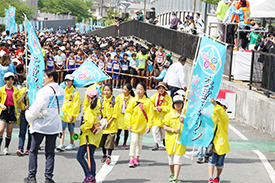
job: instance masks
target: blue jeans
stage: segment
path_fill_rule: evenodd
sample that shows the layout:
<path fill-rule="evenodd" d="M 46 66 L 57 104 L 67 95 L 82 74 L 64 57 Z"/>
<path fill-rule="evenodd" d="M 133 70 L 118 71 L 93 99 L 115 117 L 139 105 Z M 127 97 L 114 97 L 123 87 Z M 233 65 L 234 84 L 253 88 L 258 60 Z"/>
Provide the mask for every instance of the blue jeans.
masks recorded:
<path fill-rule="evenodd" d="M 69 132 L 74 132 L 75 123 L 69 123 L 62 121 L 62 129 L 65 130 L 67 125 L 68 125 L 68 128 Z"/>
<path fill-rule="evenodd" d="M 29 126 L 27 121 L 25 117 L 25 111 L 21 111 L 20 120 L 20 125 L 19 140 L 19 144 L 18 149 L 24 151 L 24 145 L 26 133 L 28 130 L 28 137 L 27 150 L 29 150 L 31 145 L 31 136 L 29 132 Z"/>
<path fill-rule="evenodd" d="M 45 137 L 46 137 L 45 148 L 45 155 L 46 159 L 45 168 L 45 178 L 49 178 L 50 179 L 53 177 L 54 165 L 55 150 L 57 134 L 51 135 L 37 133 L 33 133 L 32 136 L 31 146 L 30 150 L 29 159 L 29 173 L 28 177 L 35 177 L 37 172 L 37 157 L 39 145 L 40 145 L 44 138 Z"/>
<path fill-rule="evenodd" d="M 204 154 L 203 152 L 203 148 L 205 147 L 198 147 L 198 158 L 203 158 L 205 156 L 207 159 L 208 157 L 206 154 L 207 148 L 206 146 Z"/>
<path fill-rule="evenodd" d="M 219 169 L 222 169 L 224 165 L 224 163 L 225 155 L 227 154 L 219 155 L 213 152 L 212 156 L 209 158 L 209 165 L 214 166 L 215 166 Z"/>
<path fill-rule="evenodd" d="M 89 145 L 90 151 L 91 168 L 91 170 L 89 170 L 87 161 L 86 160 L 84 157 L 84 155 L 85 155 L 87 151 L 87 146 L 85 145 L 83 145 L 78 148 L 77 157 L 76 155 L 77 160 L 80 164 L 83 169 L 84 172 L 86 177 L 90 177 L 92 174 L 95 178 L 96 174 L 96 165 L 94 157 L 95 149 L 96 151 L 96 146 L 92 145 Z"/>

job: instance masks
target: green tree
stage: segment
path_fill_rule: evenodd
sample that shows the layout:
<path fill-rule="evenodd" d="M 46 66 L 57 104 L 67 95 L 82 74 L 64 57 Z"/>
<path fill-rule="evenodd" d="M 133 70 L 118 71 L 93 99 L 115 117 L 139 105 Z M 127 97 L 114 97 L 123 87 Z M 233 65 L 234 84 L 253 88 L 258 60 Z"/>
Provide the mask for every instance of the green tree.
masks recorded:
<path fill-rule="evenodd" d="M 31 9 L 34 7 L 27 6 L 25 2 L 18 0 L 0 0 L 0 5 L 1 3 L 0 10 L 0 17 L 5 17 L 5 9 L 9 9 L 9 5 L 15 7 L 16 9 L 16 15 L 15 20 L 17 24 L 23 23 L 24 19 L 24 17 L 23 13 L 26 14 L 27 17 L 30 21 L 35 12 Z"/>
<path fill-rule="evenodd" d="M 216 4 L 217 5 L 219 1 L 220 0 L 200 0 L 203 2 L 210 4 Z"/>
<path fill-rule="evenodd" d="M 102 19 L 103 24 L 105 25 L 109 24 L 107 25 L 113 25 L 115 21 L 115 17 L 119 17 L 117 16 L 121 17 L 121 14 L 118 13 L 117 10 L 112 9 L 114 8 L 109 8 L 107 12 L 107 17 Z"/>
<path fill-rule="evenodd" d="M 89 18 L 91 15 L 89 11 L 91 8 L 93 4 L 93 1 L 91 0 L 39 0 L 38 3 L 38 8 L 39 8 L 41 12 L 58 13 L 62 15 L 66 15 L 71 12 L 71 16 L 72 15 L 76 16 L 78 20 L 82 20 L 82 18 Z"/>

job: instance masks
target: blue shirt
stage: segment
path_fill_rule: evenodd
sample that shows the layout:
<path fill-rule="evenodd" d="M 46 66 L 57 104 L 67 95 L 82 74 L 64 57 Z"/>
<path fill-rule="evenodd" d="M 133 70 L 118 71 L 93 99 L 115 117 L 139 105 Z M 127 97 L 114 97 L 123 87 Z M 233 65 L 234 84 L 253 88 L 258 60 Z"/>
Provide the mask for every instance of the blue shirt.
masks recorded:
<path fill-rule="evenodd" d="M 119 72 L 119 70 L 121 67 L 121 65 L 119 61 L 118 62 L 114 61 L 112 63 L 113 72 Z"/>
<path fill-rule="evenodd" d="M 107 60 L 107 65 L 106 69 L 107 67 L 107 72 L 111 72 L 112 70 L 113 65 L 111 64 L 113 64 L 113 60 Z"/>
<path fill-rule="evenodd" d="M 166 74 L 166 70 L 164 68 L 160 73 L 160 75 L 155 79 L 159 80 L 163 80 Z"/>
<path fill-rule="evenodd" d="M 130 61 L 130 65 L 128 66 L 133 67 L 138 67 L 139 66 L 139 62 L 137 58 L 136 60 L 131 59 Z"/>

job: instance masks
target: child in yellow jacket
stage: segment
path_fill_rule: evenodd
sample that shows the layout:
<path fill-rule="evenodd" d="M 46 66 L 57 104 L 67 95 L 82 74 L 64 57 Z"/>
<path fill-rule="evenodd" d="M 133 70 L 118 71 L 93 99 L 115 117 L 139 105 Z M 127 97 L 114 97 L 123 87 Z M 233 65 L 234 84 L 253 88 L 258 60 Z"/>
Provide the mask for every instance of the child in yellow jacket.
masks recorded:
<path fill-rule="evenodd" d="M 103 163 L 105 163 L 109 165 L 111 162 L 111 155 L 114 148 L 114 145 L 115 135 L 118 131 L 117 126 L 117 121 L 116 121 L 118 110 L 117 100 L 115 98 L 112 93 L 113 92 L 112 85 L 110 84 L 106 84 L 103 88 L 103 90 L 104 96 L 100 98 L 100 105 L 102 112 L 103 118 L 106 118 L 107 122 L 107 127 L 103 131 L 103 135 L 100 143 L 100 147 L 102 147 L 103 157 L 101 161 Z"/>
<path fill-rule="evenodd" d="M 230 150 L 229 142 L 228 137 L 228 131 L 229 117 L 226 111 L 228 107 L 228 103 L 226 100 L 222 99 L 214 100 L 212 97 L 208 100 L 214 105 L 213 116 L 212 114 L 212 119 L 214 123 L 214 128 L 216 131 L 216 135 L 214 131 L 215 136 L 213 141 L 214 145 L 213 153 L 212 155 L 209 159 L 209 165 L 208 170 L 209 178 L 209 182 L 220 182 L 220 176 L 222 172 L 223 169 L 225 156 Z M 215 165 L 216 166 L 217 172 L 216 178 L 213 179 L 214 169 Z"/>
<path fill-rule="evenodd" d="M 17 103 L 19 95 L 18 96 L 19 90 L 13 86 L 14 81 L 15 77 L 13 73 L 9 72 L 6 72 L 4 76 L 4 80 L 6 84 L 0 89 L 0 121 L 1 125 L 0 132 L 0 147 L 3 139 L 4 128 L 5 130 L 5 124 L 7 124 L 6 136 L 5 143 L 5 147 L 3 151 L 4 155 L 10 155 L 10 153 L 8 149 L 11 139 L 12 131 L 14 125 L 17 121 L 17 117 L 18 113 L 17 108 Z"/>
<path fill-rule="evenodd" d="M 169 181 L 174 183 L 178 183 L 178 178 L 181 167 L 181 166 L 183 159 L 183 154 L 184 156 L 186 150 L 186 146 L 176 143 L 177 137 L 181 135 L 181 130 L 183 126 L 184 125 L 180 122 L 180 118 L 183 108 L 183 100 L 182 96 L 176 94 L 173 98 L 173 106 L 172 104 L 173 109 L 165 116 L 164 121 L 164 128 L 166 132 L 165 136 L 166 148 L 166 149 L 168 156 L 169 165 L 171 173 L 169 179 Z M 181 124 L 180 128 L 179 127 L 180 123 Z"/>
<path fill-rule="evenodd" d="M 98 98 L 98 93 L 95 89 L 91 89 L 87 91 L 86 90 L 87 99 L 90 104 L 88 108 L 86 110 L 84 117 L 84 121 L 80 128 L 81 132 L 81 136 L 79 144 L 79 146 L 77 154 L 77 159 L 81 166 L 82 166 L 85 176 L 85 178 L 83 182 L 86 183 L 96 182 L 95 178 L 96 174 L 96 165 L 94 157 L 94 153 L 95 151 L 99 146 L 102 135 L 102 131 L 96 134 L 92 133 L 91 129 L 92 129 L 93 125 L 101 119 L 101 115 L 100 114 L 98 115 L 96 111 L 98 111 L 100 107 Z M 89 145 L 90 153 L 91 167 L 91 171 L 89 170 L 87 161 L 86 161 L 85 157 L 84 157 L 87 152 L 87 147 L 86 136 L 88 136 Z"/>
<path fill-rule="evenodd" d="M 155 94 L 150 98 L 154 106 L 154 123 L 152 129 L 152 133 L 154 138 L 155 144 L 155 146 L 151 149 L 154 151 L 158 150 L 160 148 L 159 147 L 158 143 L 163 142 L 164 147 L 165 145 L 165 140 L 164 142 L 165 134 L 163 121 L 166 114 L 170 112 L 172 105 L 172 99 L 167 93 L 168 87 L 167 89 L 166 83 L 162 82 L 161 82 L 160 82 L 157 87 L 156 85 L 157 93 Z"/>
<path fill-rule="evenodd" d="M 96 89 L 98 92 L 98 97 L 100 98 L 103 94 L 104 96 L 103 92 L 103 88 L 104 86 L 103 81 L 99 81 L 101 82 L 96 82 L 96 83 L 88 87 L 86 91 L 88 91 L 90 89 Z M 87 99 L 87 95 L 85 95 L 85 98 L 83 104 L 83 111 L 85 112 L 87 108 L 88 106 L 89 108 L 89 103 Z"/>
<path fill-rule="evenodd" d="M 29 124 L 26 119 L 25 114 L 26 110 L 29 108 L 30 104 L 28 98 L 28 86 L 27 82 L 25 82 L 26 86 L 20 90 L 18 96 L 19 94 L 18 106 L 20 107 L 21 111 L 18 122 L 19 128 L 20 126 L 19 137 L 19 142 L 18 149 L 16 152 L 16 153 L 18 156 L 29 155 L 29 152 L 31 144 L 31 136 L 29 130 Z M 24 153 L 24 147 L 26 132 L 28 132 L 28 139 L 26 151 Z"/>
<path fill-rule="evenodd" d="M 65 77 L 66 88 L 65 89 L 65 101 L 62 107 L 62 114 L 61 118 L 62 122 L 62 136 L 60 140 L 60 145 L 55 149 L 62 151 L 75 149 L 75 146 L 74 141 L 72 138 L 74 131 L 75 123 L 76 119 L 80 112 L 80 108 L 81 102 L 79 93 L 73 85 L 74 79 L 72 75 L 68 73 Z M 68 146 L 64 147 L 64 142 L 66 125 L 67 126 L 70 133 L 70 143 Z"/>
<path fill-rule="evenodd" d="M 128 147 L 126 144 L 128 137 L 128 133 L 129 133 L 127 125 L 126 125 L 124 120 L 126 107 L 128 106 L 130 102 L 135 96 L 134 91 L 133 93 L 132 87 L 130 83 L 126 83 L 123 87 L 123 94 L 118 95 L 116 98 L 119 111 L 118 110 L 117 119 L 118 129 L 117 136 L 115 141 L 115 145 L 118 146 L 120 137 L 121 131 L 124 130 L 124 138 L 123 149 L 128 149 Z"/>
<path fill-rule="evenodd" d="M 151 128 L 152 128 L 153 122 L 153 105 L 151 101 L 147 96 L 146 91 L 146 84 L 142 82 L 137 85 L 136 90 L 136 97 L 132 100 L 131 101 L 126 109 L 125 114 L 125 123 L 127 124 L 128 128 L 128 129 L 131 133 L 131 139 L 130 150 L 129 157 L 130 155 L 129 167 L 132 168 L 139 165 L 139 158 L 141 153 L 142 147 L 142 143 L 144 132 L 149 133 Z"/>

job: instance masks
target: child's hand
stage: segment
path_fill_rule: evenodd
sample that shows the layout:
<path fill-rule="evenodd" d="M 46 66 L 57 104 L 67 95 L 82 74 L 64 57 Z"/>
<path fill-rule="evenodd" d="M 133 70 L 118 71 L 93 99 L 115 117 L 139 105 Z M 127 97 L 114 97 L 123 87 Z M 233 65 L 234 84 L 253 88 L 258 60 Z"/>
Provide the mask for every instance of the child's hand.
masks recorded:
<path fill-rule="evenodd" d="M 150 129 L 151 130 L 148 126 L 146 129 L 146 132 L 147 134 L 150 133 Z"/>
<path fill-rule="evenodd" d="M 209 97 L 209 102 L 216 106 L 217 105 L 216 100 L 215 100 L 211 97 L 210 99 Z"/>
<path fill-rule="evenodd" d="M 74 119 L 75 118 L 71 116 L 69 119 L 70 122 L 73 122 Z"/>
<path fill-rule="evenodd" d="M 7 107 L 5 105 L 1 104 L 1 108 L 3 111 L 7 109 Z"/>
<path fill-rule="evenodd" d="M 174 129 L 174 133 L 178 133 L 176 134 L 180 133 L 180 129 Z"/>

